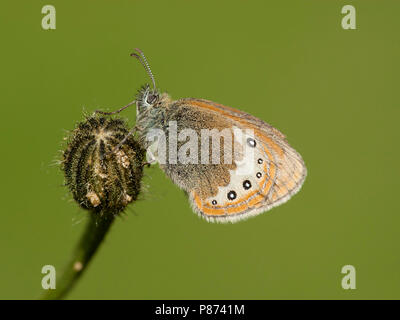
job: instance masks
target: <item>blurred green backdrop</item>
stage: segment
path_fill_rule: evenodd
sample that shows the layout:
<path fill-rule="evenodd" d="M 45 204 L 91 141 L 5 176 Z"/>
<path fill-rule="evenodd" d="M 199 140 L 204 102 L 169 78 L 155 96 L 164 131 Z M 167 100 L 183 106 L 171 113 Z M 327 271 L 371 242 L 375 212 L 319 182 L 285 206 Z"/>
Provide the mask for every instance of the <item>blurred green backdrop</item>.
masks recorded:
<path fill-rule="evenodd" d="M 279 1 L 16 1 L 5 0 L 0 14 L 1 56 L 1 201 L 0 244 L 2 255 L 0 266 L 0 298 L 34 299 L 41 294 L 42 265 L 51 264 L 61 271 L 84 227 L 86 213 L 76 207 L 63 185 L 63 176 L 56 163 L 66 130 L 72 129 L 84 112 L 100 108 L 112 110 L 131 101 L 140 85 L 148 81 L 145 71 L 129 54 L 135 46 L 143 49 L 150 62 L 159 86 L 175 98 L 188 97 L 206 98 L 250 113 L 268 122 L 286 134 L 289 141 L 304 157 L 309 173 L 302 191 L 287 203 L 265 214 L 234 225 L 209 224 L 193 214 L 184 194 L 167 179 L 157 165 L 145 170 L 144 189 L 140 200 L 131 207 L 126 217 L 117 221 L 91 265 L 69 297 L 76 299 L 218 299 L 322 298 L 327 299 L 400 298 L 399 179 L 399 54 L 400 2 L 395 0 Z M 341 267 L 348 264 L 355 265 L 357 272 L 357 290 L 341 289 Z M 357 30 L 343 30 L 341 8 L 347 4 L 353 4 L 357 11 Z M 44 4 L 54 4 L 57 14 L 56 30 L 43 30 L 41 9 Z M 134 125 L 136 111 L 132 108 L 122 114 Z"/>

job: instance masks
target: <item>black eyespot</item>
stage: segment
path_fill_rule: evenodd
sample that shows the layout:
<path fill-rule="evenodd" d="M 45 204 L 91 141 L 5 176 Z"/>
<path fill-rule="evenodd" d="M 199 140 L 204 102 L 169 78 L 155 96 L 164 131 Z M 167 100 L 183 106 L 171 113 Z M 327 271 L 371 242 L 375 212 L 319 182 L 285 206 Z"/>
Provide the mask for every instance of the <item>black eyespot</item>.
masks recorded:
<path fill-rule="evenodd" d="M 230 191 L 227 195 L 228 199 L 230 200 L 234 200 L 237 196 L 236 192 L 234 191 Z"/>
<path fill-rule="evenodd" d="M 261 178 L 262 174 L 259 172 L 257 172 L 256 176 L 257 178 Z"/>
<path fill-rule="evenodd" d="M 263 163 L 263 159 L 259 158 L 257 162 L 259 163 L 257 164 L 262 164 Z"/>
<path fill-rule="evenodd" d="M 216 205 L 217 203 L 216 199 L 215 201 L 214 199 L 212 202 L 212 205 Z"/>
<path fill-rule="evenodd" d="M 243 183 L 243 187 L 246 191 L 247 190 L 251 188 L 251 182 L 249 180 L 245 180 Z"/>
<path fill-rule="evenodd" d="M 251 138 L 247 138 L 247 142 L 249 146 L 254 148 L 256 146 L 256 142 L 255 140 Z"/>

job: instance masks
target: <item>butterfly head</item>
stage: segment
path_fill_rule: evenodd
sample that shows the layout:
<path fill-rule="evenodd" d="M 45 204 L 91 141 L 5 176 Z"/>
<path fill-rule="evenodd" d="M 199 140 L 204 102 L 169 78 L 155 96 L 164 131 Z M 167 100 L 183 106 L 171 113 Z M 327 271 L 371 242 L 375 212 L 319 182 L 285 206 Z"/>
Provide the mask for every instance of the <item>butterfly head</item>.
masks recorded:
<path fill-rule="evenodd" d="M 150 88 L 150 85 L 146 84 L 139 91 L 136 98 L 137 104 L 137 114 L 140 114 L 151 108 L 155 107 L 159 103 L 161 99 L 161 95 L 159 91 L 155 89 Z"/>

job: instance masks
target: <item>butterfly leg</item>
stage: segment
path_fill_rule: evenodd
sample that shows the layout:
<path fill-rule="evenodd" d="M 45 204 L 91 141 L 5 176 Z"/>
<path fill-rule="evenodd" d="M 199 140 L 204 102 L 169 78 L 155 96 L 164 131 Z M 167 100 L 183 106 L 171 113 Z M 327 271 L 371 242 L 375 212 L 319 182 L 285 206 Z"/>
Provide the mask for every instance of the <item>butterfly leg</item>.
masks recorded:
<path fill-rule="evenodd" d="M 158 160 L 158 139 L 156 139 L 151 145 L 147 147 L 146 154 L 146 163 L 143 165 L 147 165 L 149 166 L 156 163 Z"/>
<path fill-rule="evenodd" d="M 105 115 L 111 115 L 119 113 L 127 108 L 133 104 L 136 103 L 136 100 L 135 100 L 131 102 L 117 110 L 112 112 L 106 112 L 99 110 L 95 110 L 96 115 L 98 113 Z"/>
<path fill-rule="evenodd" d="M 153 164 L 157 162 L 157 159 L 155 155 L 151 149 L 152 148 L 148 148 L 146 154 L 146 156 L 147 162 L 143 164 L 146 165 L 151 166 L 149 165 Z"/>
<path fill-rule="evenodd" d="M 137 128 L 136 127 L 136 126 L 132 128 L 128 133 L 121 141 L 113 150 L 113 152 L 114 152 L 120 148 L 126 141 L 129 137 L 129 136 L 134 134 L 135 133 Z"/>
<path fill-rule="evenodd" d="M 149 167 L 154 163 L 148 162 L 146 162 L 142 164 L 142 167 L 146 167 L 145 166 Z"/>

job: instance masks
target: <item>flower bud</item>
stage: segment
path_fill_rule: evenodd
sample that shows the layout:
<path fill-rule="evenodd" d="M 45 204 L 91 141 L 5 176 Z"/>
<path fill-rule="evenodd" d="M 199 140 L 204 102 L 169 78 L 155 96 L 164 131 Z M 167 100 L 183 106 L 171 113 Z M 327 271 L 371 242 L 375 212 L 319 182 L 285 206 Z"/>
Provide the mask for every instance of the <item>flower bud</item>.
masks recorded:
<path fill-rule="evenodd" d="M 83 208 L 96 213 L 109 213 L 116 215 L 125 209 L 128 204 L 136 199 L 140 191 L 140 186 L 143 173 L 144 150 L 129 132 L 125 122 L 119 119 L 114 119 L 92 116 L 77 125 L 69 137 L 67 147 L 63 154 L 62 169 L 65 175 L 66 184 L 78 204 Z M 125 142 L 121 146 L 120 143 L 126 138 Z"/>

